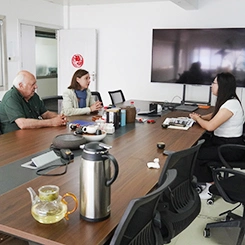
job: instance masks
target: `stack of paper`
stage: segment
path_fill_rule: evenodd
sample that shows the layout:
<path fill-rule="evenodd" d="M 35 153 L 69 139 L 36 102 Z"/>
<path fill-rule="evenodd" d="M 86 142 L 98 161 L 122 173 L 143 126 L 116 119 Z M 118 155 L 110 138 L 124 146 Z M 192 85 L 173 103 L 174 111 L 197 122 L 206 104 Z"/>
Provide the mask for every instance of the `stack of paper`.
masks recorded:
<path fill-rule="evenodd" d="M 191 126 L 192 128 L 192 126 L 195 121 L 193 119 L 186 117 L 179 117 L 177 118 L 166 118 L 163 123 L 163 126 L 169 128 L 175 129 L 188 130 Z"/>

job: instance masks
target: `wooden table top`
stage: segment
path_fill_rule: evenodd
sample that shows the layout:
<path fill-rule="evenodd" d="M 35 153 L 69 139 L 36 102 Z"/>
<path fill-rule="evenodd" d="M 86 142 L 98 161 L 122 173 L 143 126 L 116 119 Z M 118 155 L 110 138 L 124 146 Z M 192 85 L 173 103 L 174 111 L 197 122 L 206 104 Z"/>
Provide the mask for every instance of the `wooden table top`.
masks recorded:
<path fill-rule="evenodd" d="M 116 138 L 106 136 L 104 142 L 113 145 L 109 152 L 117 159 L 119 166 L 119 173 L 118 177 L 111 187 L 111 214 L 109 218 L 100 222 L 91 222 L 85 221 L 80 218 L 79 208 L 71 215 L 68 221 L 64 219 L 56 224 L 48 225 L 41 224 L 34 220 L 31 214 L 31 201 L 29 193 L 26 189 L 30 186 L 36 191 L 40 186 L 48 184 L 59 185 L 61 194 L 68 192 L 73 192 L 79 199 L 79 169 L 81 158 L 77 156 L 73 163 L 69 164 L 68 170 L 65 175 L 53 177 L 47 176 L 38 177 L 21 185 L 14 189 L 0 196 L 0 231 L 32 241 L 44 244 L 104 244 L 112 234 L 123 214 L 128 204 L 131 199 L 145 195 L 156 185 L 166 158 L 156 146 L 156 142 L 164 141 L 166 145 L 166 149 L 175 151 L 185 149 L 191 147 L 205 131 L 196 124 L 188 130 L 163 129 L 161 125 L 165 117 L 155 118 L 156 123 L 152 124 L 144 123 L 136 123 L 134 129 L 128 131 Z M 48 148 L 56 135 L 69 132 L 68 126 L 58 128 L 46 128 L 31 130 L 20 130 L 0 136 L 1 158 L 0 168 L 9 164 L 14 161 L 44 150 Z M 161 167 L 160 169 L 148 169 L 146 163 L 153 160 L 155 158 L 159 158 Z M 188 116 L 187 112 L 170 112 L 167 117 Z"/>

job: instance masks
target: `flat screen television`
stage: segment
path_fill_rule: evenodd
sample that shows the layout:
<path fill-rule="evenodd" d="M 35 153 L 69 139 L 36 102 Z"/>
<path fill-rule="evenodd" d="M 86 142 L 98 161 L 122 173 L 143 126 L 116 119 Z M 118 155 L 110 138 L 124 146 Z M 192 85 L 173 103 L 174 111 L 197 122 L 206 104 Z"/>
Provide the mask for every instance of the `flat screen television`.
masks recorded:
<path fill-rule="evenodd" d="M 229 71 L 237 78 L 237 87 L 245 87 L 245 28 L 203 28 L 201 29 L 153 29 L 152 38 L 152 59 L 151 82 L 164 83 L 195 84 L 193 85 L 210 85 L 217 73 Z"/>

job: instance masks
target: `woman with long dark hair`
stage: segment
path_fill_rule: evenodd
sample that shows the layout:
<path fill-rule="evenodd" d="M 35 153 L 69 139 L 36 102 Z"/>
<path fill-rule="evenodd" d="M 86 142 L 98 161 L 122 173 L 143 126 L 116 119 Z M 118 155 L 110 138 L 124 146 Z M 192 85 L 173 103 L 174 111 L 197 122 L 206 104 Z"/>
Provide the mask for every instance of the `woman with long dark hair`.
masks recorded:
<path fill-rule="evenodd" d="M 196 113 L 191 113 L 189 116 L 193 119 L 203 128 L 208 132 L 202 137 L 205 138 L 205 142 L 200 149 L 197 159 L 194 171 L 194 175 L 196 176 L 199 183 L 204 183 L 208 182 L 205 189 L 199 196 L 204 199 L 211 197 L 208 191 L 210 185 L 208 183 L 213 181 L 211 169 L 207 164 L 213 161 L 219 161 L 218 150 L 218 146 L 225 144 L 244 144 L 243 135 L 244 112 L 240 101 L 236 93 L 236 78 L 230 73 L 221 73 L 217 75 L 212 84 L 212 92 L 217 98 L 213 113 L 205 115 L 201 115 Z M 227 150 L 225 157 L 229 160 L 236 160 L 240 158 L 242 153 L 241 151 Z"/>

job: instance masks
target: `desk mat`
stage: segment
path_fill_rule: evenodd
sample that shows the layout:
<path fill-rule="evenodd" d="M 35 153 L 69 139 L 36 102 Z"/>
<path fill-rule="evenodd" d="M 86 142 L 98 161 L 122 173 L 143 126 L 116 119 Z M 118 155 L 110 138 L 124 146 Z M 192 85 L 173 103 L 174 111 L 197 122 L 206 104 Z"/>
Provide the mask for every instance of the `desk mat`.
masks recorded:
<path fill-rule="evenodd" d="M 24 158 L 14 162 L 8 164 L 4 166 L 0 167 L 0 178 L 1 182 L 0 187 L 0 195 L 17 187 L 25 183 L 38 177 L 41 177 L 36 174 L 36 170 L 27 168 L 23 168 L 21 165 L 29 161 L 33 158 L 42 154 L 50 151 L 50 148 L 45 150 L 37 153 Z M 83 151 L 79 149 L 74 151 L 73 152 L 75 157 L 81 156 L 82 152 Z M 61 164 L 61 160 L 57 160 L 50 163 L 53 164 Z M 50 165 L 49 163 L 48 165 L 44 165 L 46 166 Z"/>

